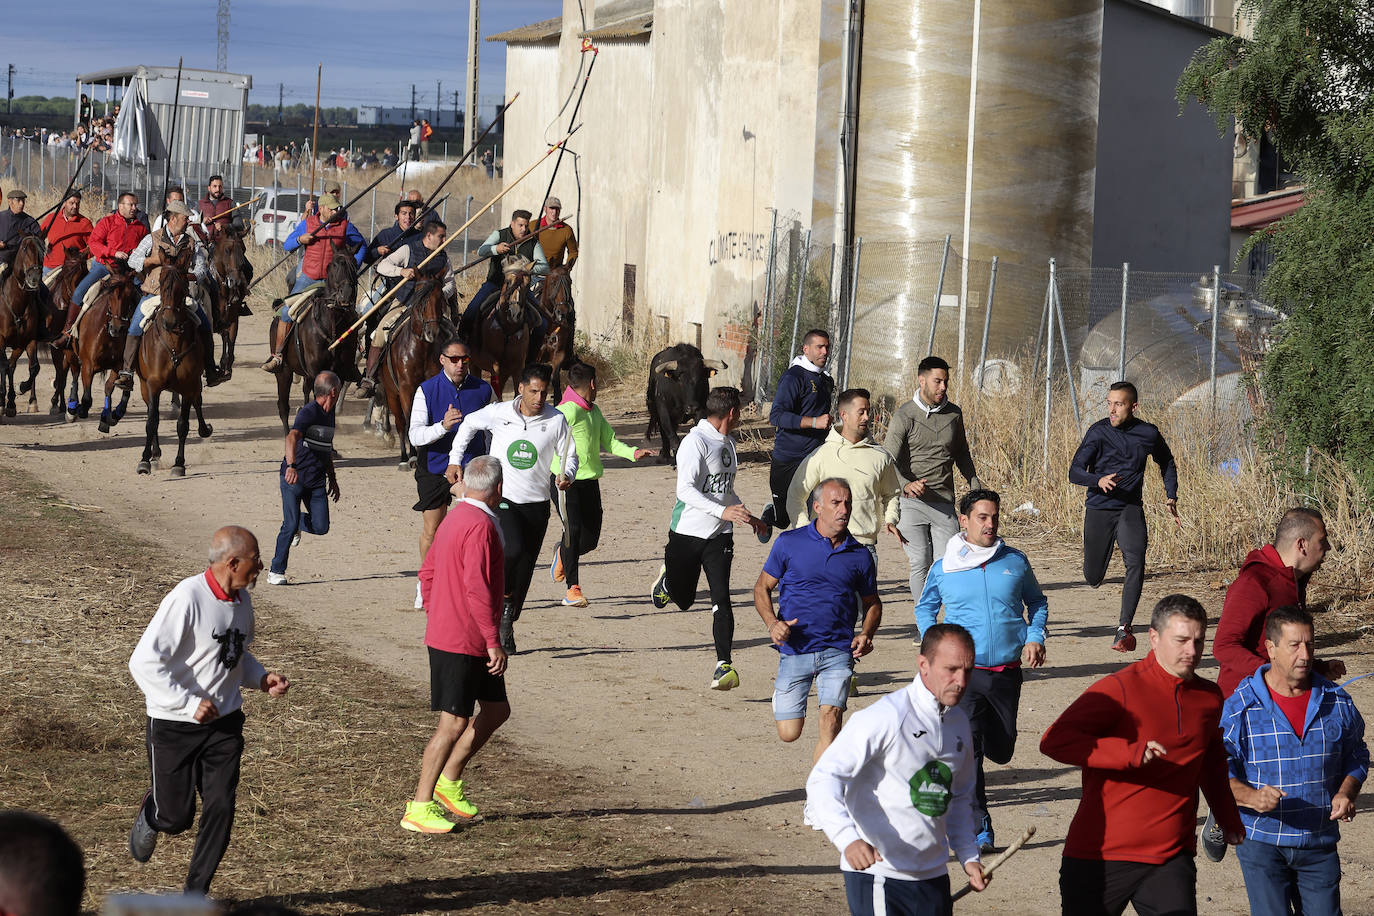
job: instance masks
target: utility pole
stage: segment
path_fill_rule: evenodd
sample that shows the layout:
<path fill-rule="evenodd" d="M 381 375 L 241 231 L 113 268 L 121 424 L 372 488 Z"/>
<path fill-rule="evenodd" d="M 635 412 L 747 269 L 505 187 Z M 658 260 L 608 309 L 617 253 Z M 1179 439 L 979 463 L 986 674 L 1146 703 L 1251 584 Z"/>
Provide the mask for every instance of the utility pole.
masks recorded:
<path fill-rule="evenodd" d="M 416 88 L 415 84 L 412 84 L 412 97 L 410 109 L 410 118 L 412 122 L 415 120 L 416 110 Z"/>
<path fill-rule="evenodd" d="M 8 78 L 6 108 L 7 114 L 11 113 L 12 100 L 14 96 L 14 78 L 16 70 L 15 65 L 9 63 L 8 68 Z"/>
<path fill-rule="evenodd" d="M 221 72 L 227 71 L 227 58 L 229 38 L 230 8 L 230 0 L 218 0 L 217 21 L 217 70 Z"/>
<path fill-rule="evenodd" d="M 280 126 L 284 121 L 283 109 L 284 91 L 284 83 L 279 82 L 278 124 Z"/>
<path fill-rule="evenodd" d="M 476 136 L 476 113 L 478 102 L 478 36 L 480 15 L 479 10 L 479 0 L 469 0 L 468 45 L 467 52 L 467 70 L 465 76 L 465 86 L 466 100 L 464 134 L 464 149 L 471 149 Z"/>
<path fill-rule="evenodd" d="M 453 125 L 455 129 L 458 127 L 458 105 L 459 91 L 454 89 L 453 96 Z"/>
<path fill-rule="evenodd" d="M 436 106 L 434 112 L 434 118 L 435 122 L 439 122 L 441 113 L 441 93 L 442 81 L 436 81 Z"/>

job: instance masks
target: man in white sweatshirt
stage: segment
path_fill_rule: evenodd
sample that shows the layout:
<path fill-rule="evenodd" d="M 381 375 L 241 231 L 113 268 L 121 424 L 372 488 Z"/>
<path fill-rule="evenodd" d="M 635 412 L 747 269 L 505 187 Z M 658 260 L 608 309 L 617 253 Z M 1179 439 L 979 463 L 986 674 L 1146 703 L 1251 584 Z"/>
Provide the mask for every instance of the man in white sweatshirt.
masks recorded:
<path fill-rule="evenodd" d="M 987 885 L 976 840 L 973 810 L 974 780 L 972 741 L 967 717 L 958 706 L 974 664 L 973 637 L 959 625 L 937 624 L 925 630 L 918 660 L 919 678 L 856 714 L 821 756 L 805 784 L 811 820 L 842 853 L 841 865 L 851 914 L 910 913 L 951 914 L 952 908 L 947 859 L 952 849 L 974 889 L 981 892 Z"/>
<path fill-rule="evenodd" d="M 505 548 L 505 602 L 499 631 L 502 648 L 509 656 L 517 653 L 512 624 L 519 619 L 546 532 L 550 513 L 549 484 L 553 459 L 559 457 L 561 472 L 555 479 L 555 487 L 565 491 L 576 476 L 578 465 L 577 449 L 564 414 L 546 403 L 553 370 L 546 364 L 531 364 L 523 369 L 516 399 L 489 405 L 465 417 L 452 444 L 446 476 L 452 485 L 462 481 L 462 458 L 477 433 L 486 432 L 492 436 L 488 453 L 501 461 L 503 472 L 503 498 L 497 510 Z"/>
<path fill-rule="evenodd" d="M 733 490 L 737 466 L 735 439 L 729 434 L 741 422 L 740 392 L 732 387 L 716 387 L 708 393 L 705 418 L 682 440 L 677 457 L 676 503 L 673 510 L 664 562 L 650 593 L 655 608 L 665 608 L 670 601 L 686 611 L 695 601 L 700 574 L 704 569 L 712 602 L 714 642 L 717 660 L 710 686 L 713 690 L 731 690 L 740 683 L 731 661 L 734 624 L 729 582 L 733 553 L 733 524 L 748 524 L 760 538 L 769 532 L 769 526 L 751 514 Z"/>
<path fill-rule="evenodd" d="M 166 595 L 131 656 L 129 669 L 146 699 L 148 753 L 153 784 L 140 806 L 128 842 L 133 859 L 146 863 L 154 852 L 158 833 L 178 834 L 191 826 L 195 816 L 195 794 L 199 788 L 203 809 L 185 887 L 186 892 L 205 894 L 228 844 L 233 821 L 243 739 L 242 688 L 251 687 L 275 696 L 285 695 L 290 687 L 287 677 L 266 670 L 248 650 L 254 636 L 254 617 L 249 590 L 263 568 L 256 538 L 247 529 L 231 526 L 218 529 L 211 540 L 208 570 L 183 580 Z"/>

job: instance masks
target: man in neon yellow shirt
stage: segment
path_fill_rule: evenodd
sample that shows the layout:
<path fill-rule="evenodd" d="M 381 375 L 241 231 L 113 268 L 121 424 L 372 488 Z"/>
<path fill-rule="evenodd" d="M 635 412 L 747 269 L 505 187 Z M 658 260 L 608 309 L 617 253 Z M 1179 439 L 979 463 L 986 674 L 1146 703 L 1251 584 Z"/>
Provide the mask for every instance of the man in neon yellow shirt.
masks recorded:
<path fill-rule="evenodd" d="M 575 479 L 566 491 L 551 490 L 552 498 L 564 524 L 564 537 L 555 551 L 550 573 L 554 581 L 567 583 L 567 593 L 561 604 L 571 607 L 588 607 L 588 602 L 580 589 L 579 558 L 597 548 L 602 525 L 603 513 L 599 481 L 604 472 L 600 456 L 603 451 L 633 461 L 656 455 L 653 450 L 632 448 L 619 440 L 595 403 L 596 393 L 595 368 L 579 361 L 568 370 L 569 384 L 557 409 L 565 415 L 576 445 L 579 463 Z M 554 457 L 553 474 L 559 474 L 560 460 Z"/>

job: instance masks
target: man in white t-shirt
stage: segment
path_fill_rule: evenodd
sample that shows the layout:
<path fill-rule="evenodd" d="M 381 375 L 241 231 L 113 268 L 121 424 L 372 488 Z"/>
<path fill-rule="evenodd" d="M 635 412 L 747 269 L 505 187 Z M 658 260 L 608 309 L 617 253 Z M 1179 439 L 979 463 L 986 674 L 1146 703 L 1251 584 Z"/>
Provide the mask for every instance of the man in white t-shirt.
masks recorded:
<path fill-rule="evenodd" d="M 229 842 L 243 745 L 242 689 L 251 687 L 277 697 L 287 694 L 290 684 L 284 675 L 267 671 L 248 650 L 254 636 L 254 617 L 249 591 L 263 567 L 256 538 L 246 529 L 230 525 L 215 532 L 209 550 L 209 569 L 181 581 L 162 601 L 129 660 L 130 671 L 146 698 L 148 754 L 152 772 L 152 787 L 140 805 L 129 839 L 130 854 L 139 862 L 148 862 L 155 848 L 158 833 L 178 834 L 194 822 L 197 789 L 202 797 L 201 819 L 184 890 L 205 895 Z"/>

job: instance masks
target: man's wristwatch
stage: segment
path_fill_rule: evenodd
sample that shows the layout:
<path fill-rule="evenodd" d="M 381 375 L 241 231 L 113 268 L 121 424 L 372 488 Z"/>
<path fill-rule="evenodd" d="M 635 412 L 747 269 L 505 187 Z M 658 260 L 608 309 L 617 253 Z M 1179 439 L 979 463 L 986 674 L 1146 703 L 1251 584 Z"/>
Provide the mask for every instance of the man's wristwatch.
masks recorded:
<path fill-rule="evenodd" d="M 297 466 L 295 462 L 288 462 L 285 466 L 289 469 L 296 469 Z"/>

